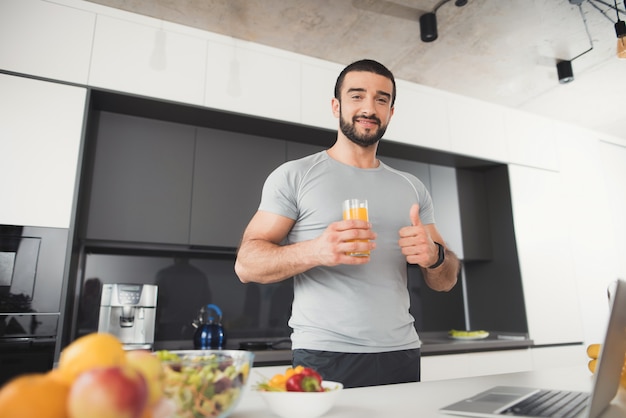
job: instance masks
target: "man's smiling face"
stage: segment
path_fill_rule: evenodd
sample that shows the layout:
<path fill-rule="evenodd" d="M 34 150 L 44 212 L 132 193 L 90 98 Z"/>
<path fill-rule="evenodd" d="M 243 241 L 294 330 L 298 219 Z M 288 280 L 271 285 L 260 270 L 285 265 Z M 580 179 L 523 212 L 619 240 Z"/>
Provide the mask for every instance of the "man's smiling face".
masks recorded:
<path fill-rule="evenodd" d="M 392 100 L 393 83 L 388 78 L 374 73 L 361 71 L 354 71 L 346 74 L 341 90 L 341 101 L 334 101 L 334 112 L 339 116 L 341 132 L 351 141 L 363 147 L 368 147 L 377 143 L 383 136 L 393 113 Z"/>

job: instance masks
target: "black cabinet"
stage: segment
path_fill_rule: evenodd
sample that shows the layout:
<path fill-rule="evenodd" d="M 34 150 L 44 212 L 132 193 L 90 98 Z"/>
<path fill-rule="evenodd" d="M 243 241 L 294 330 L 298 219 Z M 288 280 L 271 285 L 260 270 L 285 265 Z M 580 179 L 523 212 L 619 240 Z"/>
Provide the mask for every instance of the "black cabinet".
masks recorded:
<path fill-rule="evenodd" d="M 271 171 L 286 160 L 286 141 L 107 112 L 100 112 L 97 131 L 94 164 L 89 202 L 86 238 L 96 240 L 223 247 L 237 247 L 245 227 L 258 207 L 264 180 Z"/>
<path fill-rule="evenodd" d="M 292 142 L 287 141 L 286 148 L 286 160 L 289 161 L 299 159 L 312 154 L 313 154 L 329 148 L 322 146 L 302 143 Z"/>
<path fill-rule="evenodd" d="M 100 111 L 96 139 L 96 145 L 87 221 L 87 238 L 101 240 L 186 244 L 189 238 L 189 216 L 191 208 L 191 200 L 195 135 L 195 127 L 180 124 Z"/>
<path fill-rule="evenodd" d="M 237 247 L 246 226 L 258 207 L 264 181 L 270 172 L 285 161 L 285 141 L 218 130 L 198 128 L 194 169 L 190 240 L 191 245 Z"/>

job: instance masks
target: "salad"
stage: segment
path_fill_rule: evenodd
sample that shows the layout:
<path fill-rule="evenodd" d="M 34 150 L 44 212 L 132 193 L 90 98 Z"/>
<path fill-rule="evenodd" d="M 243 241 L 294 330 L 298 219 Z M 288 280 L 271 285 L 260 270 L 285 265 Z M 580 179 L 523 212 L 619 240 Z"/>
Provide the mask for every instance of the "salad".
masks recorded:
<path fill-rule="evenodd" d="M 175 404 L 177 418 L 194 418 L 217 417 L 225 416 L 235 405 L 247 380 L 250 366 L 250 362 L 246 361 L 241 364 L 234 358 L 225 353 L 185 354 L 162 350 L 156 352 L 156 356 L 160 359 L 164 367 L 165 381 L 165 396 Z"/>

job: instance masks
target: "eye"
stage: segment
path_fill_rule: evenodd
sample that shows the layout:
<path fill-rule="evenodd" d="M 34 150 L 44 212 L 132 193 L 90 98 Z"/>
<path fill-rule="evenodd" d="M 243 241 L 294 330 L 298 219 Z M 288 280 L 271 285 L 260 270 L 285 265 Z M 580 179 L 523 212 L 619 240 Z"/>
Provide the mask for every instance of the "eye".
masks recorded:
<path fill-rule="evenodd" d="M 389 103 L 389 100 L 385 97 L 380 97 L 382 98 L 378 98 L 377 101 L 379 103 L 385 105 Z"/>

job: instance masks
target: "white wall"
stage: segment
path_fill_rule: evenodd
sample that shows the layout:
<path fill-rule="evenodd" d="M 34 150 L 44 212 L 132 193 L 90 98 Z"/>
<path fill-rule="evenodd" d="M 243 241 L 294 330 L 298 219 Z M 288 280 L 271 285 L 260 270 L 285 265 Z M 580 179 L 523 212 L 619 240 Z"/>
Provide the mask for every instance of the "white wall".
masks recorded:
<path fill-rule="evenodd" d="M 513 207 L 531 336 L 538 345 L 574 341 L 596 342 L 603 332 L 606 310 L 605 287 L 617 277 L 626 277 L 625 245 L 626 228 L 620 208 L 624 208 L 626 153 L 626 139 L 603 138 L 595 133 L 523 113 L 398 80 L 398 98 L 394 118 L 385 138 L 399 142 L 507 163 L 511 170 Z M 337 125 L 330 112 L 332 89 L 341 65 L 120 11 L 78 0 L 0 0 L 0 69 L 67 82 L 238 112 L 285 121 L 334 129 Z M 564 332 L 559 331 L 564 322 L 569 321 Z M 562 310 L 555 316 L 551 314 L 555 308 Z"/>

